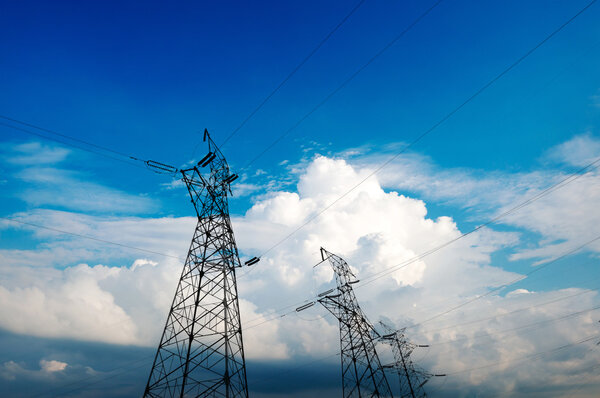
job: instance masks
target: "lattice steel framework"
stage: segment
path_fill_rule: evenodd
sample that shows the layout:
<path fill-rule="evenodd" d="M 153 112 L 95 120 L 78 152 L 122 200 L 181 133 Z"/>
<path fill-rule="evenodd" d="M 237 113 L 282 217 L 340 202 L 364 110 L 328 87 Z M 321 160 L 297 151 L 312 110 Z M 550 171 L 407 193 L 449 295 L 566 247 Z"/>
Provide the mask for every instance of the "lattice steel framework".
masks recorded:
<path fill-rule="evenodd" d="M 181 171 L 183 180 L 186 184 L 198 218 L 197 225 L 147 384 L 143 397 L 248 397 L 245 363 L 235 269 L 241 266 L 228 211 L 227 198 L 231 183 L 237 176 L 231 174 L 225 158 L 205 131 L 204 139 L 208 141 L 209 154 L 194 167 Z M 198 168 L 209 166 L 209 171 L 203 176 Z"/>
<path fill-rule="evenodd" d="M 394 356 L 394 363 L 383 366 L 392 370 L 398 375 L 400 386 L 400 398 L 427 398 L 424 386 L 432 375 L 414 365 L 410 357 L 413 351 L 417 346 L 409 341 L 405 336 L 405 329 L 395 330 L 384 323 L 380 322 L 386 331 L 385 335 L 381 336 L 380 341 L 390 345 Z"/>
<path fill-rule="evenodd" d="M 321 248 L 322 261 L 328 260 L 333 268 L 336 280 L 337 288 L 333 293 L 322 297 L 318 301 L 339 320 L 342 376 L 343 397 L 391 397 L 392 394 L 375 348 L 374 337 L 378 335 L 374 328 L 369 322 L 358 304 L 352 285 L 358 281 L 348 265 L 342 258 Z"/>

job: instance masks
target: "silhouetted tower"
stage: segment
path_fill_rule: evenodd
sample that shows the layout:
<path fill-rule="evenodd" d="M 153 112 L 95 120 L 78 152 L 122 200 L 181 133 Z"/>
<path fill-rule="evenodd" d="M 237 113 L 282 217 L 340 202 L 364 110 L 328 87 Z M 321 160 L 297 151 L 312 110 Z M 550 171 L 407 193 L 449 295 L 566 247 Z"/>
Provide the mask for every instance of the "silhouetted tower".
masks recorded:
<path fill-rule="evenodd" d="M 241 266 L 228 211 L 227 195 L 230 190 L 230 183 L 238 177 L 230 172 L 225 158 L 205 130 L 204 140 L 208 142 L 209 153 L 194 167 L 180 171 L 188 190 L 198 218 L 197 225 L 147 384 L 144 397 L 248 397 L 247 383 L 236 279 L 236 268 Z M 154 162 L 148 166 L 169 171 L 173 167 Z M 209 166 L 209 171 L 202 175 L 199 169 Z"/>
<path fill-rule="evenodd" d="M 358 303 L 351 284 L 358 282 L 347 263 L 341 258 L 321 248 L 322 261 L 328 260 L 333 268 L 336 280 L 337 288 L 333 291 L 329 291 L 322 297 L 318 301 L 339 320 L 341 353 L 343 397 L 392 397 L 391 391 L 377 353 L 375 349 L 374 337 L 379 336 L 362 311 Z"/>
<path fill-rule="evenodd" d="M 398 376 L 400 385 L 400 398 L 425 398 L 427 396 L 423 388 L 432 375 L 417 367 L 413 363 L 410 357 L 414 349 L 418 346 L 408 341 L 404 334 L 404 329 L 399 330 L 395 330 L 384 323 L 380 322 L 386 333 L 379 340 L 390 345 L 394 356 L 394 363 L 384 366 L 384 368 L 393 369 Z M 418 347 L 426 347 L 428 346 L 422 345 Z M 435 375 L 439 377 L 444 375 Z"/>

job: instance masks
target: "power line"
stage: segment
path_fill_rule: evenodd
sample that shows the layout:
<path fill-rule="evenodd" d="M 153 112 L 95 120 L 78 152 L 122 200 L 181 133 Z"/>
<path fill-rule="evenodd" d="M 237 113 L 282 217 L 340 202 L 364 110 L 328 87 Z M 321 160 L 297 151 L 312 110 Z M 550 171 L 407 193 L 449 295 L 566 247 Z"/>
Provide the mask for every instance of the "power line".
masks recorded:
<path fill-rule="evenodd" d="M 415 256 L 396 265 L 388 267 L 384 270 L 375 273 L 365 278 L 356 288 L 365 286 L 389 274 L 416 262 L 472 234 L 525 207 L 549 194 L 582 177 L 588 172 L 597 168 L 600 162 L 600 158 L 596 159 L 564 178 L 546 188 L 537 194 L 498 215 L 490 220 L 454 238 Z M 305 226 L 334 204 L 335 202 L 311 218 L 276 244 L 272 246 L 259 257 L 272 250 L 299 230 Z M 252 269 L 244 274 L 245 275 L 250 273 L 255 269 Z"/>
<path fill-rule="evenodd" d="M 319 109 L 341 90 L 345 87 L 359 74 L 390 48 L 424 18 L 444 0 L 439 0 L 421 14 L 399 34 L 389 42 L 365 63 L 361 66 L 332 91 L 327 95 L 316 105 L 293 125 L 285 131 L 262 151 L 255 156 L 251 161 L 245 164 L 241 170 L 245 170 L 252 164 L 261 157 L 290 133 L 294 130 L 315 112 Z"/>
<path fill-rule="evenodd" d="M 584 174 L 578 174 L 591 168 L 600 162 L 600 159 L 597 159 L 566 178 L 553 185 L 531 198 L 510 209 L 491 220 L 460 236 L 402 263 L 397 266 L 393 266 L 391 271 L 384 271 L 387 273 L 393 272 L 397 270 L 399 266 L 404 267 L 423 258 L 464 237 L 484 227 L 493 223 L 503 217 L 537 200 L 555 190 L 581 177 Z M 72 232 L 62 229 L 55 228 L 29 222 L 22 221 L 6 217 L 0 217 L 0 218 L 10 222 L 17 223 L 28 226 L 52 231 L 112 245 L 177 259 L 183 261 L 180 257 L 140 248 L 87 235 Z M 357 288 L 373 282 L 375 280 L 385 276 L 377 273 L 373 279 L 361 284 Z M 241 279 L 253 270 L 251 270 L 239 276 Z M 298 304 L 294 304 L 287 307 L 290 308 Z"/>
<path fill-rule="evenodd" d="M 587 170 L 596 165 L 600 160 L 597 159 L 562 180 L 523 202 L 496 217 L 495 218 L 456 238 L 419 255 L 387 270 L 386 273 L 393 272 L 419 260 L 480 229 L 484 226 L 488 225 L 513 212 L 530 204 L 548 194 L 574 181 L 584 175 L 579 173 Z M 29 226 L 48 230 L 104 243 L 167 257 L 174 258 L 184 262 L 180 257 L 170 255 L 136 247 L 110 241 L 86 235 L 75 233 L 61 229 L 41 225 L 5 217 L 0 217 L 0 219 Z M 283 317 L 296 311 L 285 312 L 282 316 L 277 313 L 288 308 L 292 308 L 312 300 L 308 299 L 282 308 L 276 311 L 277 316 L 271 319 L 263 320 L 260 324 L 268 322 L 275 319 Z M 381 272 L 373 275 L 377 276 L 355 288 L 359 288 L 373 282 L 378 279 L 384 276 Z M 252 270 L 237 277 L 242 278 L 248 275 Z M 261 317 L 255 319 L 261 319 Z"/>
<path fill-rule="evenodd" d="M 107 375 L 89 383 L 87 382 L 96 378 L 98 377 L 95 375 L 79 380 L 72 382 L 47 390 L 40 394 L 34 394 L 35 397 L 56 396 L 54 393 L 63 390 L 60 396 L 64 396 L 65 394 L 80 390 L 91 385 L 97 384 L 101 382 L 132 371 L 147 365 L 145 361 L 149 358 L 145 356 L 144 357 L 133 360 L 109 371 Z M 82 383 L 87 383 L 85 387 L 77 387 L 64 391 L 65 388 Z M 142 365 L 134 367 L 129 367 L 131 365 L 144 361 Z"/>
<path fill-rule="evenodd" d="M 593 0 L 574 16 L 562 25 L 501 73 L 484 86 L 457 108 L 410 144 L 409 146 L 413 145 L 419 140 L 446 120 L 475 97 L 514 67 L 566 26 L 593 4 L 597 0 Z M 274 249 L 298 231 L 318 217 L 334 205 L 340 200 L 396 158 L 409 147 L 405 147 L 402 151 L 391 158 L 372 173 L 344 194 L 311 218 L 291 233 L 264 252 L 262 256 Z M 2 115 L 0 117 L 10 121 L 18 123 L 69 139 L 122 156 L 136 160 L 140 159 L 109 148 L 78 139 L 58 132 Z M 373 58 L 369 61 L 371 62 L 380 55 L 411 28 L 417 23 L 439 4 L 443 0 L 440 0 L 431 7 L 383 49 Z M 125 161 L 86 148 L 54 139 L 55 141 L 104 156 L 106 156 L 114 160 Z M 6 124 L 2 125 L 46 138 L 53 139 L 30 131 Z M 107 243 L 124 246 L 117 243 L 106 241 Z M 67 231 L 57 231 L 69 234 Z M 125 162 L 129 164 L 136 165 L 129 162 Z M 471 230 L 468 234 L 475 232 Z M 494 222 L 494 219 L 487 224 Z M 477 228 L 482 228 L 485 224 Z M 465 235 L 458 238 L 459 239 L 467 235 Z M 363 68 L 367 66 L 368 62 Z M 86 238 L 86 236 L 79 236 Z"/>
<path fill-rule="evenodd" d="M 128 246 L 124 245 L 117 244 L 117 245 L 125 247 L 129 247 Z M 106 243 L 112 243 L 114 242 L 103 241 Z M 153 252 L 155 254 L 159 254 L 161 253 L 157 253 Z M 139 250 L 141 249 L 135 248 L 133 249 L 137 249 Z M 63 231 L 57 231 L 60 232 L 65 232 Z M 85 238 L 89 238 L 91 237 L 87 237 Z M 95 239 L 93 240 L 97 240 L 99 239 Z M 45 228 L 48 229 L 50 228 Z M 101 241 L 103 240 L 98 240 Z M 143 250 L 142 248 L 141 250 Z"/>
<path fill-rule="evenodd" d="M 512 360 L 504 361 L 500 361 L 480 366 L 453 372 L 446 373 L 447 376 L 451 376 L 463 373 L 469 373 L 478 370 L 499 365 L 507 364 L 517 362 L 525 362 L 531 360 L 535 360 L 549 353 L 555 352 L 571 347 L 582 344 L 596 339 L 600 337 L 600 333 L 575 342 L 564 345 L 548 350 L 520 357 Z"/>
<path fill-rule="evenodd" d="M 583 340 L 539 353 L 535 353 L 508 362 L 516 361 L 535 356 L 545 355 L 544 354 L 587 342 L 593 340 L 596 336 Z M 278 372 L 274 375 L 278 375 L 288 373 L 293 370 L 326 360 L 334 356 L 339 356 L 339 351 L 297 366 L 289 370 Z M 587 311 L 591 311 L 600 307 L 596 307 L 588 310 L 581 311 L 558 318 L 537 322 L 534 324 L 520 326 L 519 328 L 526 328 L 541 323 L 553 322 L 569 316 L 573 316 Z M 465 372 L 476 370 L 501 364 L 501 362 L 497 362 L 479 367 L 469 369 L 446 374 L 449 376 Z M 94 384 L 116 376 L 120 374 L 128 372 L 137 368 L 124 369 L 124 371 L 116 373 L 95 382 L 91 384 Z M 93 378 L 86 378 L 86 379 L 63 386 L 57 388 L 51 391 L 55 391 L 70 385 L 86 381 Z M 259 379 L 259 382 L 268 381 L 274 379 L 274 376 Z M 509 331 L 513 331 L 513 329 L 498 332 L 491 335 L 501 334 Z M 131 362 L 132 364 L 148 358 L 145 357 Z M 111 371 L 111 373 L 124 367 L 128 365 L 124 365 Z M 68 391 L 70 392 L 82 389 L 83 387 L 70 390 Z M 252 328 L 259 325 L 255 325 L 248 328 Z M 436 345 L 445 344 L 443 343 L 438 343 Z"/>
<path fill-rule="evenodd" d="M 518 330 L 523 329 L 529 328 L 543 324 L 556 322 L 565 319 L 583 314 L 589 312 L 600 309 L 600 306 L 595 307 L 567 314 L 562 316 L 525 325 L 521 325 L 517 327 L 510 329 L 500 331 L 496 333 L 488 333 L 487 335 L 477 336 L 472 337 L 477 338 L 485 337 L 489 335 L 501 335 Z M 335 353 L 318 359 L 310 362 L 309 364 L 322 361 L 330 358 L 335 355 L 339 355 L 339 353 Z M 459 339 L 449 341 L 440 343 L 430 344 L 431 346 L 435 346 L 449 343 L 459 341 L 461 340 Z M 538 355 L 553 351 L 557 349 L 555 349 L 542 353 L 537 353 L 526 356 L 527 357 L 534 355 Z M 251 326 L 254 327 L 260 325 L 260 324 Z M 565 348 L 568 346 L 563 346 L 561 349 Z M 493 365 L 484 365 L 488 367 Z M 575 295 L 567 297 L 568 298 L 575 296 Z M 586 339 L 585 342 L 590 341 Z M 575 344 L 581 344 L 580 342 Z M 534 306 L 528 307 L 533 308 Z M 544 304 L 551 303 L 549 302 Z M 574 344 L 570 344 L 569 346 Z M 459 373 L 464 371 L 460 371 Z"/>
<path fill-rule="evenodd" d="M 419 329 L 421 333 L 432 333 L 444 330 L 456 328 L 466 325 L 473 324 L 514 314 L 531 308 L 535 308 L 576 297 L 595 292 L 600 289 L 600 286 L 593 288 L 580 288 L 585 289 L 574 294 L 568 294 L 559 296 L 548 301 L 537 300 L 537 302 L 525 307 L 516 308 L 502 308 L 511 310 L 505 313 L 495 315 L 488 317 L 465 321 L 454 325 L 446 326 L 433 325 L 434 328 Z M 424 313 L 431 309 L 436 309 L 440 307 L 436 305 L 432 305 L 418 310 L 420 313 Z M 579 262 L 580 266 L 582 264 L 586 266 L 597 263 L 597 260 L 592 258 L 584 262 Z M 475 294 L 482 289 L 478 288 L 462 295 L 464 298 Z M 592 278 L 594 279 L 585 278 L 585 282 L 597 282 L 600 278 Z M 546 278 L 556 274 L 548 274 L 543 277 Z M 447 298 L 445 301 L 445 308 L 449 304 Z M 459 304 L 462 300 L 457 300 L 454 304 Z M 442 301 L 436 301 L 436 304 L 444 302 Z M 442 325 L 447 325 L 446 323 L 442 323 Z M 538 282 L 541 278 L 537 278 Z"/>
<path fill-rule="evenodd" d="M 19 220 L 12 218 L 0 216 L 0 219 L 11 222 L 32 227 L 51 231 L 94 241 L 130 249 L 175 259 L 184 262 L 185 260 L 180 257 L 168 254 L 132 246 L 125 244 L 94 237 L 93 236 L 72 232 L 62 229 L 46 226 L 39 224 Z M 247 274 L 243 274 L 238 277 L 238 279 L 242 278 Z"/>
<path fill-rule="evenodd" d="M 473 340 L 491 336 L 496 336 L 503 335 L 529 328 L 537 329 L 541 325 L 552 323 L 580 316 L 600 309 L 600 306 L 594 306 L 586 309 L 568 313 L 554 318 L 543 320 L 528 324 L 521 325 L 508 329 L 496 331 L 474 336 L 448 340 L 440 342 L 435 342 L 428 345 L 432 347 L 449 344 L 473 339 Z"/>
<path fill-rule="evenodd" d="M 307 54 L 304 58 L 262 101 L 241 123 L 241 124 L 230 133 L 221 144 L 221 148 L 262 108 L 279 89 L 289 81 L 292 76 L 321 48 L 342 25 L 363 5 L 366 0 L 360 0 L 342 20 L 320 41 L 316 47 Z"/>
<path fill-rule="evenodd" d="M 433 301 L 428 306 L 411 308 L 416 312 L 424 313 L 430 310 L 440 309 L 440 304 L 443 304 L 443 307 L 450 305 L 449 300 L 445 298 Z M 597 259 L 592 257 L 582 261 L 577 261 L 577 267 L 581 267 L 584 268 L 591 265 L 596 265 L 598 261 Z M 467 297 L 479 293 L 482 287 L 478 287 L 466 293 L 462 293 L 462 297 Z M 537 276 L 536 280 L 539 284 L 540 280 L 544 280 L 550 277 L 557 277 L 556 272 L 551 274 L 547 274 L 541 277 Z M 574 296 L 591 292 L 600 289 L 600 285 L 598 288 L 589 288 L 590 290 L 586 290 L 575 294 Z M 586 276 L 585 281 L 587 283 L 596 282 L 600 280 L 600 277 L 590 279 Z M 559 272 L 563 273 L 567 271 L 571 271 L 570 275 L 579 273 L 569 269 L 564 269 Z M 429 331 L 439 330 L 437 329 L 425 329 Z M 460 302 L 461 298 L 455 302 Z M 582 289 L 588 289 L 583 286 Z M 562 291 L 567 289 L 558 289 Z M 531 292 L 535 294 L 540 292 Z M 471 321 L 467 321 L 464 323 L 468 323 Z M 562 279 L 564 283 L 566 280 Z M 556 300 L 560 302 L 560 299 Z"/>
<path fill-rule="evenodd" d="M 431 333 L 440 331 L 444 330 L 453 329 L 463 326 L 487 321 L 515 314 L 516 313 L 525 311 L 534 308 L 536 308 L 562 301 L 572 298 L 598 291 L 599 288 L 595 288 L 593 289 L 585 290 L 572 295 L 565 296 L 538 304 L 520 308 L 512 311 L 488 317 L 470 321 L 460 323 L 444 327 L 433 329 L 427 329 L 421 332 L 426 333 Z"/>
<path fill-rule="evenodd" d="M 510 329 L 501 331 L 497 333 L 490 333 L 491 335 L 504 334 L 519 329 L 531 327 L 540 324 L 553 322 L 597 309 L 599 308 L 594 306 L 594 308 L 573 313 L 549 320 L 545 320 L 531 324 L 518 326 L 517 328 Z M 338 356 L 340 352 L 338 352 L 319 358 L 298 366 L 292 369 L 276 373 L 277 375 L 287 373 L 297 368 L 304 367 L 314 363 L 321 362 L 334 356 Z M 571 295 L 532 306 L 513 311 L 514 312 L 520 311 L 545 305 L 591 292 L 592 291 L 587 291 Z M 91 384 L 95 384 L 102 381 L 116 376 L 120 373 L 126 373 L 137 368 L 127 369 L 123 371 L 101 379 Z M 89 380 L 95 377 L 86 378 L 86 379 L 65 385 L 57 388 L 51 391 L 56 391 L 68 386 Z M 257 327 L 276 318 L 272 319 L 268 319 L 255 325 L 244 327 L 245 330 Z M 263 382 L 271 380 L 274 378 L 273 376 L 259 379 L 259 382 Z M 457 340 L 450 341 L 439 343 L 429 344 L 435 346 L 452 342 L 459 341 Z M 132 364 L 147 359 L 145 356 L 144 358 L 135 360 L 131 362 Z M 111 371 L 111 373 L 127 366 L 128 365 L 124 365 Z M 277 318 L 281 318 L 296 311 L 292 311 L 288 313 L 277 317 Z M 79 387 L 68 391 L 70 392 L 82 389 L 84 387 Z M 496 316 L 497 317 L 511 314 L 509 313 Z M 474 338 L 486 337 L 484 336 L 475 336 Z"/>
<path fill-rule="evenodd" d="M 71 232 L 65 230 L 33 223 L 0 216 L 0 219 L 19 224 L 28 226 L 47 230 L 59 233 L 78 237 L 102 243 L 108 244 L 121 247 L 135 250 L 148 253 L 171 258 L 183 261 L 180 257 L 145 249 L 124 244 L 110 241 L 103 239 L 87 235 Z"/>
<path fill-rule="evenodd" d="M 459 304 L 422 322 L 406 327 L 409 328 L 413 328 L 422 324 L 438 318 L 455 310 L 463 307 L 473 302 L 488 296 L 530 276 L 531 275 L 568 256 L 578 251 L 592 243 L 600 240 L 600 235 L 593 239 L 575 248 L 568 251 L 548 262 L 513 280 L 501 286 L 491 290 L 483 294 Z M 319 299 L 318 295 L 281 308 L 270 314 L 271 317 L 261 321 L 259 324 L 252 326 L 257 326 L 286 316 L 295 312 L 295 310 L 291 310 L 283 313 L 280 312 L 289 308 L 294 308 L 302 304 L 308 303 L 312 300 Z M 262 319 L 262 317 L 258 317 L 247 321 L 251 323 L 255 320 Z M 356 287 L 357 288 L 364 286 L 366 284 L 361 284 Z M 246 273 L 241 276 L 246 276 L 249 272 Z M 377 280 L 382 276 L 378 276 Z M 368 283 L 374 282 L 373 280 Z"/>
<path fill-rule="evenodd" d="M 505 211 L 488 221 L 462 234 L 457 237 L 418 255 L 397 265 L 390 267 L 371 276 L 366 278 L 367 282 L 362 283 L 361 286 L 365 286 L 386 275 L 401 269 L 450 245 L 455 242 L 464 238 L 476 232 L 521 209 L 572 182 L 584 176 L 588 172 L 597 168 L 600 162 L 600 157 L 556 183 L 551 185 L 537 194 L 513 207 Z"/>
<path fill-rule="evenodd" d="M 422 322 L 405 327 L 408 329 L 413 328 L 440 317 L 480 299 L 488 296 L 532 275 L 533 273 L 537 272 L 562 259 L 580 250 L 584 247 L 596 241 L 600 240 L 600 234 L 599 236 L 574 249 L 569 250 L 558 257 L 534 269 L 528 273 L 510 282 L 476 297 L 459 304 Z M 282 313 L 281 311 L 291 308 L 295 308 L 302 304 L 306 304 L 320 297 L 317 295 L 313 297 L 279 309 L 269 315 L 270 317 L 266 319 L 261 319 L 264 317 L 256 317 L 246 322 L 251 323 L 256 320 L 261 320 L 261 322 L 251 326 L 255 327 L 274 320 L 283 318 L 288 315 L 295 313 L 295 309 Z M 561 300 L 559 299 L 545 303 L 547 304 Z M 579 293 L 572 296 L 580 295 Z"/>
<path fill-rule="evenodd" d="M 145 361 L 154 357 L 154 354 L 133 360 L 110 371 L 111 374 L 97 380 L 82 387 L 77 387 L 67 391 L 72 392 L 84 389 L 89 385 L 96 384 L 103 381 L 131 371 L 147 365 L 145 364 L 132 368 L 128 365 L 132 365 L 141 361 Z M 39 397 L 64 389 L 64 388 L 94 379 L 97 376 L 92 376 L 60 386 L 44 392 L 40 395 L 34 395 Z M 297 366 L 292 369 L 275 373 L 277 375 L 287 373 L 297 368 L 305 367 L 305 366 L 331 358 L 331 357 L 340 355 L 338 351 L 337 353 L 326 356 Z M 267 322 L 261 322 L 261 323 L 249 326 L 244 326 L 244 330 L 252 329 L 261 325 Z M 271 380 L 275 377 L 271 376 L 271 377 L 258 379 L 260 382 Z M 113 327 L 123 322 L 121 321 L 110 326 Z"/>
<path fill-rule="evenodd" d="M 120 158 L 95 150 L 85 147 L 81 145 L 75 144 L 43 134 L 20 127 L 0 122 L 0 126 L 3 126 L 9 128 L 52 141 L 104 157 L 113 160 L 127 164 L 135 167 L 144 168 L 144 166 L 128 161 L 128 159 L 139 161 L 142 161 L 132 156 L 122 155 L 118 152 L 102 147 L 92 143 L 67 136 L 63 134 L 55 133 L 60 136 L 92 146 L 120 156 L 125 156 L 126 158 Z M 35 126 L 25 122 L 19 121 L 0 115 L 0 118 L 8 119 L 9 120 L 44 131 L 52 131 L 39 127 Z"/>
<path fill-rule="evenodd" d="M 416 324 L 408 326 L 407 328 L 412 328 L 416 327 L 454 311 L 480 299 L 486 297 L 530 276 L 532 274 L 539 271 L 560 260 L 578 251 L 592 243 L 600 240 L 600 234 L 598 236 L 577 247 L 550 261 L 511 281 L 485 293 L 477 296 L 451 308 Z"/>
<path fill-rule="evenodd" d="M 133 158 L 129 155 L 113 149 L 84 140 L 77 138 L 49 129 L 30 123 L 6 116 L 7 115 L 0 115 L 0 118 L 16 123 L 42 131 L 64 138 L 102 150 L 108 152 L 127 158 Z"/>
<path fill-rule="evenodd" d="M 281 244 L 332 207 L 381 170 L 449 119 L 459 111 L 528 57 L 553 37 L 567 26 L 598 0 L 593 0 L 581 9 L 573 16 L 553 31 L 506 68 L 490 80 L 456 107 L 448 113 L 437 122 L 414 139 L 399 152 L 391 157 L 360 181 L 320 211 L 313 215 L 310 218 L 260 255 L 261 257 L 268 253 Z M 313 108 L 313 110 L 306 115 L 293 127 L 287 131 L 244 167 L 247 167 L 279 141 L 313 112 L 319 108 Z M 441 0 L 436 3 L 407 28 L 408 29 L 413 26 L 442 1 Z M 401 35 L 407 31 L 406 29 Z M 392 43 L 387 46 L 391 46 Z"/>
<path fill-rule="evenodd" d="M 441 124 L 491 85 L 528 56 L 582 13 L 593 4 L 596 0 L 589 3 L 574 16 L 562 25 L 501 73 L 489 82 L 435 125 L 412 142 L 399 153 L 392 157 L 364 179 L 321 211 L 312 217 L 299 227 L 262 254 L 263 256 L 279 245 L 316 218 L 326 211 L 344 197 L 355 189 L 369 178 L 395 159 L 427 134 Z M 65 138 L 124 157 L 134 160 L 144 161 L 136 157 L 131 156 L 104 146 L 99 145 L 29 123 L 18 120 L 4 115 L 0 115 L 1 118 Z M 96 154 L 139 167 L 144 167 L 139 165 L 79 146 L 37 133 L 14 126 L 2 123 L 1 125 L 35 135 Z M 381 50 L 353 75 L 352 78 L 384 52 L 439 4 L 443 0 L 439 0 L 399 35 Z M 353 9 L 346 19 L 363 3 L 361 2 Z M 114 242 L 106 242 L 114 245 Z M 336 29 L 342 25 L 337 25 Z M 340 86 L 337 91 L 342 88 Z"/>
<path fill-rule="evenodd" d="M 175 258 L 181 260 L 178 257 L 152 251 L 96 238 L 86 235 L 78 234 L 67 231 L 12 219 L 4 217 L 0 217 L 1 218 L 6 220 L 34 227 L 41 228 L 57 232 L 71 235 L 100 242 L 133 249 L 163 256 Z M 495 220 L 509 213 L 518 208 L 521 208 L 544 196 L 544 195 L 569 183 L 575 180 L 574 175 L 571 175 L 558 183 L 548 188 L 537 195 L 518 205 L 512 209 L 495 218 Z M 265 323 L 276 319 L 285 317 L 287 315 L 295 312 L 294 310 L 280 315 L 278 315 L 272 318 L 268 318 L 257 324 L 248 327 L 248 329 L 259 326 Z M 583 246 L 582 246 L 538 268 L 527 274 L 527 276 L 547 266 L 551 263 L 557 261 L 571 253 L 578 250 Z M 581 169 L 583 170 L 587 169 L 600 160 L 600 159 Z M 462 303 L 462 304 L 446 312 L 446 313 L 463 306 L 469 303 Z M 520 278 L 510 283 L 511 284 L 523 279 L 521 276 Z M 292 307 L 298 304 L 294 304 L 283 308 L 283 309 Z M 479 297 L 468 302 L 471 302 L 484 296 L 477 296 Z M 496 290 L 501 289 L 509 285 L 505 285 Z M 486 296 L 494 292 L 494 291 L 486 293 Z M 584 245 L 585 246 L 593 241 L 590 241 Z M 306 300 L 302 302 L 305 303 L 310 300 Z M 249 320 L 250 324 L 253 320 Z M 578 175 L 577 178 L 582 175 Z"/>
<path fill-rule="evenodd" d="M 20 127 L 0 122 L 0 126 L 6 127 L 65 145 L 114 160 L 136 167 L 162 174 L 170 174 L 178 171 L 175 167 L 151 160 L 146 160 L 111 149 L 107 147 L 96 144 L 45 128 L 26 122 L 5 116 L 0 115 L 0 117 L 25 126 L 37 129 L 44 132 L 56 135 L 60 137 L 93 147 L 112 154 L 112 155 L 77 144 L 43 134 Z M 112 156 L 114 155 L 121 156 L 122 158 Z M 137 161 L 138 163 L 134 163 L 129 160 Z M 140 162 L 146 165 L 139 164 Z"/>

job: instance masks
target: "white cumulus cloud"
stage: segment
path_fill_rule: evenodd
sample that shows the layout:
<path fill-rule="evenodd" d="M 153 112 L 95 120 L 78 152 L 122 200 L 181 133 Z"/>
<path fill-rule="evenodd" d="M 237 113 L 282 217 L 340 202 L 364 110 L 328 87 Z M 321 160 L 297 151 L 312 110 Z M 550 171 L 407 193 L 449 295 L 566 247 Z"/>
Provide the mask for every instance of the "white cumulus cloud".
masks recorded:
<path fill-rule="evenodd" d="M 312 267 L 321 260 L 318 249 L 322 246 L 346 259 L 361 282 L 355 286 L 359 302 L 373 323 L 384 316 L 398 327 L 410 326 L 409 337 L 432 345 L 423 362 L 429 369 L 457 373 L 447 384 L 451 389 L 464 387 L 508 394 L 540 380 L 550 385 L 562 385 L 558 377 L 566 372 L 585 369 L 597 356 L 585 346 L 564 357 L 551 356 L 520 372 L 509 365 L 511 361 L 594 334 L 596 294 L 585 290 L 536 292 L 517 286 L 479 300 L 429 321 L 426 320 L 517 278 L 520 274 L 502 269 L 493 255 L 516 246 L 520 234 L 485 228 L 417 261 L 405 262 L 462 234 L 451 216 L 429 217 L 426 203 L 400 192 L 385 190 L 378 179 L 373 176 L 313 220 L 315 215 L 371 173 L 372 166 L 355 167 L 340 158 L 316 157 L 300 175 L 296 189 L 274 191 L 256 201 L 246 214 L 232 218 L 238 246 L 245 256 L 263 255 L 260 264 L 238 271 L 238 287 L 248 359 L 284 359 L 298 356 L 331 357 L 339 348 L 337 321 L 319 305 L 297 314 L 293 309 L 333 285 L 332 273 L 327 263 Z M 93 243 L 77 237 L 59 238 L 51 232 L 35 231 L 36 237 L 45 242 L 37 249 L 0 252 L 5 261 L 18 263 L 17 269 L 6 262 L 0 268 L 4 277 L 0 283 L 0 326 L 13 332 L 50 337 L 65 337 L 122 344 L 157 345 L 181 269 L 180 260 L 148 254 L 128 265 L 120 260 L 129 249 Z M 40 209 L 29 214 L 18 214 L 19 220 L 42 223 L 177 256 L 185 253 L 193 232 L 193 218 L 167 218 L 103 217 Z M 109 259 L 111 265 L 77 265 L 64 268 L 44 267 L 44 260 L 53 265 L 97 252 Z M 555 318 L 585 310 L 567 322 Z M 561 300 L 564 295 L 581 293 L 578 300 Z M 469 367 L 490 365 L 479 371 L 469 371 Z M 532 324 L 523 332 L 513 333 L 525 324 Z M 3 228 L 15 227 L 4 223 Z"/>

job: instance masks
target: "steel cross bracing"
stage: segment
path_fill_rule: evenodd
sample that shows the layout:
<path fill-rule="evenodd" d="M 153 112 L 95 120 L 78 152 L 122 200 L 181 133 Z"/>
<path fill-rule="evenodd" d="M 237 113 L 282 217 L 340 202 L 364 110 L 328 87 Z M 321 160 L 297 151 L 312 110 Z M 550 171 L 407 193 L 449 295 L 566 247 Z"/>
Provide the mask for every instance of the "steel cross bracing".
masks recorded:
<path fill-rule="evenodd" d="M 248 397 L 245 363 L 235 269 L 241 266 L 228 211 L 227 193 L 231 191 L 229 185 L 236 175 L 231 175 L 226 160 L 205 131 L 205 140 L 208 139 L 209 154 L 193 168 L 180 171 L 186 184 L 198 218 L 197 225 L 147 384 L 143 397 Z M 204 177 L 198 169 L 209 165 L 209 170 Z"/>
<path fill-rule="evenodd" d="M 392 369 L 398 375 L 400 386 L 400 398 L 425 398 L 428 396 L 423 388 L 432 375 L 415 366 L 410 358 L 413 351 L 417 346 L 407 340 L 404 334 L 404 329 L 399 330 L 395 330 L 382 322 L 379 323 L 384 327 L 386 334 L 380 337 L 380 341 L 390 345 L 394 356 L 394 363 L 384 366 L 384 368 Z"/>
<path fill-rule="evenodd" d="M 392 394 L 375 348 L 374 335 L 378 335 L 374 328 L 369 322 L 359 306 L 351 284 L 358 282 L 346 262 L 341 258 L 321 248 L 323 261 L 328 259 L 334 271 L 337 287 L 336 291 L 317 300 L 339 320 L 341 353 L 343 397 L 391 397 Z"/>

